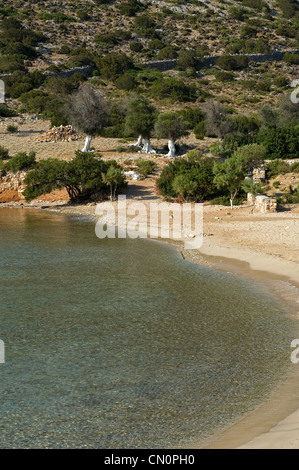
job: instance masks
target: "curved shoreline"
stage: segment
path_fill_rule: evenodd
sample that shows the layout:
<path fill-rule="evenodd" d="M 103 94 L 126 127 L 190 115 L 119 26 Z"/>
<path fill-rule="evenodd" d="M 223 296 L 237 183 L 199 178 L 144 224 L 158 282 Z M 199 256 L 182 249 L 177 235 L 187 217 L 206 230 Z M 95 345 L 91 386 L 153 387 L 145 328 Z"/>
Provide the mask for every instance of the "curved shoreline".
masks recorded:
<path fill-rule="evenodd" d="M 207 439 L 194 443 L 191 448 L 198 449 L 274 448 L 299 448 L 299 432 L 297 439 L 296 430 L 292 431 L 294 427 L 294 419 L 299 429 L 299 394 L 297 398 L 297 391 L 299 387 L 299 365 L 290 363 L 290 369 L 277 387 L 263 403 L 250 413 L 242 417 L 238 421 Z M 250 249 L 224 245 L 215 241 L 213 237 L 205 237 L 200 250 L 186 250 L 182 248 L 182 242 L 160 239 L 154 241 L 169 244 L 178 249 L 181 255 L 186 261 L 210 267 L 217 270 L 235 274 L 259 283 L 259 288 L 269 295 L 273 295 L 273 287 L 275 282 L 280 284 L 278 293 L 276 285 L 274 297 L 296 322 L 299 318 L 299 267 L 296 262 Z M 298 323 L 298 331 L 294 332 L 294 338 L 299 336 L 299 321 Z M 279 431 L 279 442 L 276 441 Z"/>
<path fill-rule="evenodd" d="M 242 417 L 238 421 L 207 439 L 196 443 L 191 447 L 197 449 L 234 449 L 239 448 L 250 449 L 278 449 L 299 448 L 299 434 L 297 430 L 299 426 L 299 397 L 298 393 L 299 381 L 299 366 L 290 362 L 290 369 L 282 381 L 264 402 L 254 410 Z M 242 275 L 254 281 L 263 281 L 262 286 L 269 295 L 274 283 L 280 282 L 280 290 L 274 296 L 288 312 L 294 320 L 298 320 L 299 286 L 299 274 L 295 275 L 294 271 L 287 271 L 293 268 L 295 263 L 285 261 L 283 268 L 284 275 L 279 275 L 277 271 L 277 261 L 274 257 L 273 269 L 268 271 L 262 270 L 262 257 L 259 258 L 259 262 L 252 266 L 250 262 L 241 261 L 236 257 L 231 257 L 233 250 L 228 250 L 227 257 L 213 256 L 205 254 L 200 262 L 190 258 L 184 253 L 185 258 L 189 261 L 205 265 L 202 261 L 206 261 L 211 268 Z M 294 333 L 298 338 L 299 325 L 298 330 Z M 221 251 L 225 252 L 225 247 L 221 247 Z M 266 266 L 270 269 L 270 265 Z"/>
<path fill-rule="evenodd" d="M 195 443 L 189 448 L 196 449 L 226 449 L 247 448 L 278 449 L 299 448 L 299 396 L 297 392 L 299 385 L 299 365 L 290 363 L 290 371 L 268 398 L 256 409 L 242 417 L 238 421 L 207 439 Z M 209 238 L 204 238 L 204 243 L 200 250 L 183 250 L 181 242 L 159 239 L 155 241 L 170 244 L 177 248 L 186 261 L 210 267 L 214 269 L 239 275 L 257 282 L 263 281 L 258 286 L 266 291 L 268 295 L 273 295 L 273 286 L 279 285 L 279 292 L 275 292 L 274 297 L 287 309 L 290 316 L 295 320 L 299 320 L 299 267 L 296 262 L 250 249 L 231 246 Z M 79 207 L 70 210 L 66 207 L 57 209 L 49 207 L 43 207 L 44 210 L 64 215 L 93 216 L 94 206 L 83 210 Z M 294 332 L 294 339 L 299 336 L 299 321 L 298 323 L 298 331 Z M 41 209 L 36 207 L 30 207 L 34 209 Z"/>

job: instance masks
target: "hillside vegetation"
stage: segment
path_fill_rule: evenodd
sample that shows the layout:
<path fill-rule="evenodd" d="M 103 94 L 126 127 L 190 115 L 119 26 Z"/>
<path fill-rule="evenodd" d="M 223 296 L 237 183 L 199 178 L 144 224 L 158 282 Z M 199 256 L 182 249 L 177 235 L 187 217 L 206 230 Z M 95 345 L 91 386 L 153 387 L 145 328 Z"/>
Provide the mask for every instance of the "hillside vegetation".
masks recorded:
<path fill-rule="evenodd" d="M 143 153 L 155 154 L 150 142 L 151 137 L 168 140 L 168 157 L 172 159 L 179 150 L 178 141 L 190 134 L 193 140 L 187 151 L 206 138 L 214 139 L 212 145 L 200 149 L 216 158 L 224 159 L 237 158 L 243 146 L 261 146 L 264 160 L 293 159 L 298 158 L 299 138 L 299 106 L 290 99 L 292 81 L 297 77 L 299 57 L 298 50 L 298 31 L 299 9 L 296 0 L 283 0 L 189 1 L 110 1 L 106 0 L 22 2 L 15 0 L 0 3 L 0 73 L 5 83 L 7 103 L 0 106 L 0 117 L 7 119 L 17 114 L 29 113 L 50 121 L 52 126 L 71 124 L 80 132 L 88 135 L 84 149 L 88 151 L 92 137 L 99 135 L 104 138 L 137 139 L 135 153 L 143 146 Z M 250 60 L 249 54 L 268 54 L 274 50 L 284 53 L 282 60 L 259 63 Z M 176 63 L 172 70 L 163 72 L 148 66 L 148 62 L 174 59 Z M 167 194 L 180 194 L 183 183 L 191 191 L 190 182 L 179 176 Z M 98 94 L 103 112 L 98 120 L 96 113 L 95 98 Z M 203 57 L 219 55 L 213 66 L 208 66 Z M 76 119 L 70 112 L 80 92 Z M 7 133 L 17 132 L 17 127 L 10 123 L 7 127 Z M 88 97 L 94 97 L 92 106 Z"/>

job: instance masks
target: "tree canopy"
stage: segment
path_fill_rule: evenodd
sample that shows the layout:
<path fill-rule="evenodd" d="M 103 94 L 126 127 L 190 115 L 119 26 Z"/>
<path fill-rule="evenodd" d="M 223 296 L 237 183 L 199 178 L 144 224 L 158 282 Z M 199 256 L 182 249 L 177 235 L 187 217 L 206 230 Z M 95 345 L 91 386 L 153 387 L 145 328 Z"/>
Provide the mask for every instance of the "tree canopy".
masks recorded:
<path fill-rule="evenodd" d="M 41 160 L 37 163 L 32 171 L 28 172 L 25 181 L 26 187 L 24 194 L 27 202 L 39 196 L 50 192 L 56 189 L 66 188 L 71 201 L 83 200 L 93 197 L 98 199 L 103 197 L 107 194 L 109 183 L 104 179 L 112 165 L 117 170 L 121 169 L 115 161 L 104 161 L 98 155 L 77 151 L 74 160 L 68 161 L 60 160 L 53 158 Z M 118 188 L 123 186 L 124 180 L 118 182 Z"/>
<path fill-rule="evenodd" d="M 68 102 L 68 107 L 65 108 L 70 122 L 79 131 L 91 136 L 95 136 L 100 132 L 104 125 L 107 114 L 105 100 L 103 94 L 87 83 L 83 83 L 80 87 L 71 97 Z"/>
<path fill-rule="evenodd" d="M 148 101 L 144 97 L 138 96 L 140 97 L 133 97 L 129 102 L 127 107 L 127 111 L 125 123 L 125 126 L 127 133 L 135 135 L 142 135 L 143 138 L 149 139 L 154 128 L 157 112 L 154 106 Z"/>
<path fill-rule="evenodd" d="M 248 171 L 246 163 L 243 157 L 236 152 L 231 158 L 226 159 L 224 163 L 215 163 L 213 169 L 215 177 L 214 178 L 214 182 L 219 189 L 224 188 L 229 191 L 230 195 L 231 207 L 233 204 L 233 202 L 240 190 L 243 182 Z"/>
<path fill-rule="evenodd" d="M 170 111 L 163 113 L 159 114 L 155 126 L 155 131 L 158 138 L 166 138 L 174 141 L 183 136 L 187 134 L 186 129 L 182 118 L 174 112 Z"/>

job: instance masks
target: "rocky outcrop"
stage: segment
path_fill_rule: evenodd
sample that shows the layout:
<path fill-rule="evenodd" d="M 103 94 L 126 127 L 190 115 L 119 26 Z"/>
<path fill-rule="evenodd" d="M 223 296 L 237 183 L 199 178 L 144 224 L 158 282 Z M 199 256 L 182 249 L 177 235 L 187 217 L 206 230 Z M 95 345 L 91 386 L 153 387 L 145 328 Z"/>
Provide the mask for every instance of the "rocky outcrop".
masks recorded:
<path fill-rule="evenodd" d="M 0 174 L 0 201 L 1 203 L 5 202 L 9 202 L 21 200 L 24 200 L 23 192 L 26 186 L 24 183 L 25 178 L 27 173 L 23 171 L 20 171 L 16 173 L 7 172 L 6 174 Z"/>

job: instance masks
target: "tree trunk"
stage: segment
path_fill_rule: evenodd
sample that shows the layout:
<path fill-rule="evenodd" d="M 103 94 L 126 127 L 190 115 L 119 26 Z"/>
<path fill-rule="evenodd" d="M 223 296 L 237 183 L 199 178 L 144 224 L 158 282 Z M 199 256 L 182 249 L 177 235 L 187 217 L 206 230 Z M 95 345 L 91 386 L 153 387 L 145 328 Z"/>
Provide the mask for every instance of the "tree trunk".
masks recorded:
<path fill-rule="evenodd" d="M 88 135 L 86 137 L 84 148 L 83 147 L 82 152 L 89 152 L 90 150 L 90 145 L 92 138 L 92 136 Z"/>
<path fill-rule="evenodd" d="M 144 139 L 144 145 L 141 151 L 142 152 L 144 152 L 148 154 L 156 154 L 156 151 L 151 147 L 150 140 L 148 139 Z"/>
<path fill-rule="evenodd" d="M 117 187 L 117 183 L 115 183 L 114 192 L 113 196 L 113 200 L 116 200 L 116 195 Z"/>
<path fill-rule="evenodd" d="M 137 146 L 142 147 L 142 135 L 139 135 L 137 142 L 131 144 L 128 146 Z"/>
<path fill-rule="evenodd" d="M 169 152 L 168 153 L 166 156 L 168 158 L 174 158 L 175 156 L 175 151 L 176 153 L 174 141 L 173 140 L 169 140 L 168 143 Z"/>
<path fill-rule="evenodd" d="M 230 198 L 230 204 L 232 210 L 233 208 L 233 200 L 234 199 Z"/>

